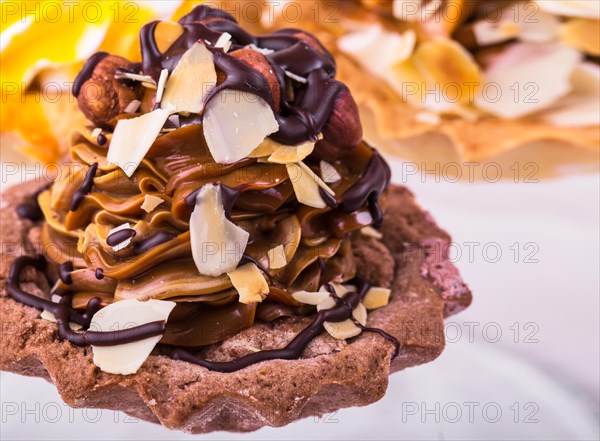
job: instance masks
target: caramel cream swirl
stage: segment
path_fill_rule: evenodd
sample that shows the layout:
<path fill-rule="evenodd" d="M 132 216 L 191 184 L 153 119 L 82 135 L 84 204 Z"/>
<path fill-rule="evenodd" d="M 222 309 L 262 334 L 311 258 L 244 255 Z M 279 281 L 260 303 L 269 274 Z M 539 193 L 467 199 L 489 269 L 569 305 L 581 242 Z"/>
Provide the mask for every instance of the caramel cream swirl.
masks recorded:
<path fill-rule="evenodd" d="M 183 52 L 200 38 L 212 44 L 226 31 L 232 36 L 231 54 L 252 45 L 270 51 L 267 59 L 276 76 L 269 79 L 252 67 L 221 50 L 213 49 L 219 80 L 215 89 L 249 90 L 265 98 L 276 114 L 280 130 L 270 136 L 278 142 L 292 144 L 311 139 L 316 142 L 314 152 L 303 162 L 320 176 L 320 161 L 326 158 L 340 176 L 328 185 L 335 195 L 323 194 L 327 207 L 315 208 L 299 203 L 285 165 L 245 158 L 230 164 L 215 163 L 206 144 L 200 115 L 180 116 L 179 123 L 160 134 L 131 177 L 106 159 L 115 120 L 137 116 L 116 105 L 117 114 L 98 120 L 98 106 L 79 101 L 83 111 L 97 126 L 105 129 L 100 138 L 91 127 L 76 130 L 70 141 L 70 162 L 52 186 L 37 196 L 44 217 L 43 240 L 46 259 L 58 265 L 73 262 L 68 277 L 58 278 L 53 291 L 72 294 L 72 308 L 84 311 L 91 299 L 98 297 L 102 306 L 124 299 L 167 299 L 178 303 L 169 319 L 162 342 L 179 346 L 201 346 L 218 342 L 252 325 L 258 308 L 280 305 L 257 315 L 271 319 L 292 313 L 301 306 L 290 294 L 302 290 L 311 292 L 330 282 L 343 283 L 356 277 L 356 266 L 349 237 L 364 226 L 381 224 L 390 172 L 384 160 L 361 139 L 357 109 L 345 86 L 335 80 L 335 64 L 330 54 L 310 35 L 300 31 L 286 30 L 255 38 L 241 29 L 230 16 L 201 6 L 180 21 L 180 34 L 169 47 L 161 39 L 159 21 L 142 28 L 142 73 L 157 80 L 162 69 L 171 71 Z M 227 273 L 215 278 L 199 274 L 192 257 L 190 238 L 190 201 L 204 184 L 220 183 L 228 218 L 250 234 L 243 261 L 253 261 L 266 274 L 270 291 L 263 303 L 239 304 L 238 295 Z M 126 94 L 111 89 L 119 99 L 128 94 L 141 98 L 141 114 L 154 106 L 156 90 L 120 81 L 117 86 L 127 88 Z M 77 79 L 77 93 L 85 89 L 97 63 L 120 64 L 111 55 L 93 56 Z M 285 265 L 271 269 L 269 251 L 283 244 Z M 116 228 L 125 226 L 120 235 L 130 241 L 125 247 L 116 247 L 109 237 Z M 291 95 L 288 68 L 307 79 L 293 84 Z M 159 203 L 150 210 L 144 203 L 150 199 Z M 111 80 L 91 78 L 115 88 Z M 128 70 L 137 66 L 124 60 Z"/>

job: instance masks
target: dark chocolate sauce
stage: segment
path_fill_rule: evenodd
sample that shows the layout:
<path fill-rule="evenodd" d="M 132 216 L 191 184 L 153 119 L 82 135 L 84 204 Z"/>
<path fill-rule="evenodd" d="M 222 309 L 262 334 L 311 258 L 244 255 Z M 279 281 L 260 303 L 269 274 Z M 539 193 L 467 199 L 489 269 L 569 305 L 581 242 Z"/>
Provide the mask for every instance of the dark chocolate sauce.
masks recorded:
<path fill-rule="evenodd" d="M 100 309 L 100 299 L 96 296 L 88 301 L 85 313 L 81 314 L 77 312 L 71 307 L 72 295 L 68 294 L 63 296 L 58 304 L 28 293 L 20 289 L 20 276 L 25 267 L 31 266 L 40 271 L 45 271 L 47 264 L 43 256 L 34 257 L 22 256 L 14 260 L 10 268 L 7 281 L 7 290 L 10 297 L 26 305 L 42 310 L 46 310 L 54 314 L 58 324 L 58 333 L 60 337 L 66 339 L 72 343 L 79 346 L 90 344 L 97 346 L 110 346 L 132 342 L 163 334 L 166 326 L 165 321 L 157 321 L 119 331 L 108 331 L 104 332 L 90 331 L 78 332 L 71 330 L 69 323 L 73 322 L 88 328 L 94 314 Z"/>
<path fill-rule="evenodd" d="M 244 186 L 235 187 L 230 187 L 223 184 L 215 183 L 220 186 L 221 192 L 222 202 L 225 214 L 227 219 L 231 220 L 231 213 L 236 202 L 240 194 L 243 190 Z M 201 187 L 191 193 L 185 198 L 185 202 L 187 206 L 193 209 L 195 207 L 197 195 L 198 195 L 202 187 Z"/>
<path fill-rule="evenodd" d="M 82 185 L 77 189 L 73 195 L 71 202 L 70 211 L 76 211 L 86 195 L 91 191 L 93 184 L 93 180 L 97 171 L 98 167 L 98 163 L 93 163 L 89 168 L 84 178 Z"/>
<path fill-rule="evenodd" d="M 351 318 L 355 325 L 361 329 L 362 331 L 367 332 L 375 333 L 381 336 L 392 343 L 394 346 L 394 352 L 392 355 L 392 360 L 398 356 L 400 349 L 400 344 L 399 340 L 388 333 L 379 328 L 366 327 L 359 322 L 353 317 Z"/>
<path fill-rule="evenodd" d="M 376 229 L 380 226 L 383 220 L 383 213 L 379 205 L 379 196 L 388 187 L 391 177 L 391 172 L 388 165 L 375 149 L 373 155 L 365 171 L 359 180 L 342 195 L 340 207 L 347 213 L 351 213 L 357 210 L 367 202 L 373 219 L 373 224 Z"/>
<path fill-rule="evenodd" d="M 106 242 L 109 246 L 114 247 L 129 239 L 133 238 L 136 234 L 135 230 L 130 228 L 126 228 L 115 232 L 111 234 L 107 237 Z"/>
<path fill-rule="evenodd" d="M 321 197 L 328 207 L 335 208 L 339 205 L 335 197 L 328 192 L 323 189 L 323 188 L 319 187 L 319 193 Z"/>
<path fill-rule="evenodd" d="M 80 93 L 82 85 L 89 79 L 90 79 L 97 64 L 110 54 L 106 52 L 97 52 L 90 57 L 86 62 L 81 70 L 76 77 L 73 84 L 72 93 L 74 97 L 78 97 Z"/>
<path fill-rule="evenodd" d="M 72 278 L 71 273 L 73 270 L 73 263 L 70 261 L 66 261 L 59 266 L 59 268 L 58 272 L 59 278 L 63 283 L 67 285 L 71 285 L 72 283 Z"/>
<path fill-rule="evenodd" d="M 97 268 L 95 271 L 95 275 L 96 279 L 101 280 L 105 277 L 102 268 Z"/>

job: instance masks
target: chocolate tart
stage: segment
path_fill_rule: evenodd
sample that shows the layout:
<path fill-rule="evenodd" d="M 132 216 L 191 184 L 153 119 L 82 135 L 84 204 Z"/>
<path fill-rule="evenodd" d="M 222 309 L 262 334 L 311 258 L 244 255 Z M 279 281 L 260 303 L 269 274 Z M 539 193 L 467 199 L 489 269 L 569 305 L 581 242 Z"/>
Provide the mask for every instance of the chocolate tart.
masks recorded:
<path fill-rule="evenodd" d="M 399 355 L 392 360 L 394 345 L 376 334 L 364 333 L 347 344 L 323 334 L 314 339 L 298 360 L 271 360 L 231 373 L 220 373 L 154 353 L 135 375 L 125 376 L 104 373 L 93 364 L 91 350 L 74 346 L 57 338 L 55 324 L 39 318 L 39 311 L 10 299 L 6 292 L 6 277 L 12 261 L 22 253 L 32 255 L 39 249 L 40 226 L 18 217 L 14 209 L 38 187 L 33 183 L 27 183 L 3 192 L 4 207 L 1 212 L 3 242 L 12 245 L 2 254 L 0 311 L 3 333 L 0 349 L 0 369 L 24 375 L 42 377 L 55 384 L 63 400 L 70 406 L 115 409 L 144 420 L 160 423 L 168 428 L 200 433 L 222 430 L 231 431 L 251 431 L 266 426 L 282 426 L 301 418 L 328 413 L 344 407 L 368 405 L 382 398 L 386 390 L 389 374 L 410 367 L 430 362 L 440 355 L 444 347 L 443 321 L 445 317 L 468 306 L 472 296 L 453 265 L 440 252 L 450 241 L 449 235 L 437 226 L 430 215 L 418 206 L 409 190 L 404 187 L 392 187 L 385 219 L 381 229 L 383 240 L 361 236 L 353 242 L 353 251 L 368 280 L 377 285 L 391 284 L 392 294 L 389 305 L 369 315 L 368 326 L 381 328 L 397 338 L 401 343 Z M 274 324 L 258 324 L 208 349 L 211 359 L 218 361 L 232 360 L 251 352 L 253 348 L 276 348 L 286 345 L 310 320 L 284 317 Z M 31 270 L 22 275 L 22 286 L 32 293 L 43 297 L 49 288 L 44 278 Z"/>
<path fill-rule="evenodd" d="M 336 61 L 312 35 L 294 28 L 256 37 L 243 30 L 229 14 L 201 5 L 177 22 L 151 22 L 141 29 L 141 64 L 105 52 L 92 55 L 75 81 L 73 90 L 80 108 L 92 125 L 77 128 L 69 141 L 70 156 L 51 183 L 25 183 L 3 193 L 0 313 L 3 327 L 0 368 L 53 381 L 67 405 L 114 409 L 172 428 L 199 434 L 216 430 L 249 431 L 265 426 L 281 426 L 308 415 L 320 415 L 344 407 L 370 404 L 384 395 L 389 373 L 433 360 L 444 348 L 443 319 L 469 306 L 472 295 L 447 257 L 450 239 L 416 204 L 407 188 L 390 185 L 391 170 L 377 151 L 363 141 L 358 109 L 347 87 L 335 79 Z"/>

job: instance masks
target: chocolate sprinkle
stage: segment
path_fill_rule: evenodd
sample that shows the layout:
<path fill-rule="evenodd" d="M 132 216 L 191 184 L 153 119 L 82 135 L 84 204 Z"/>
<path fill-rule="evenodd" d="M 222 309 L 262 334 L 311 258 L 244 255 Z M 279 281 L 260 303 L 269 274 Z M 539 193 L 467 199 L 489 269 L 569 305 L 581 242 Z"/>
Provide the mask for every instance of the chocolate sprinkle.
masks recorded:
<path fill-rule="evenodd" d="M 97 141 L 98 145 L 102 146 L 106 144 L 107 142 L 107 137 L 102 133 L 100 133 L 97 137 Z"/>
<path fill-rule="evenodd" d="M 107 237 L 106 242 L 109 246 L 114 247 L 124 242 L 129 239 L 133 238 L 136 234 L 135 230 L 130 228 L 126 228 L 115 232 L 111 234 Z"/>
<path fill-rule="evenodd" d="M 53 182 L 51 182 L 39 188 L 36 192 L 31 195 L 29 200 L 18 205 L 15 210 L 17 215 L 22 219 L 27 219 L 33 222 L 37 222 L 43 219 L 43 213 L 40 207 L 38 200 L 38 196 L 52 186 Z"/>
<path fill-rule="evenodd" d="M 137 242 L 134 246 L 134 250 L 136 255 L 142 254 L 151 249 L 163 243 L 171 240 L 177 237 L 175 235 L 165 231 L 160 231 L 155 235 L 147 239 Z"/>
<path fill-rule="evenodd" d="M 60 279 L 63 283 L 67 285 L 71 285 L 73 283 L 72 280 L 71 272 L 73 271 L 73 263 L 70 261 L 66 261 L 59 266 L 58 274 Z"/>

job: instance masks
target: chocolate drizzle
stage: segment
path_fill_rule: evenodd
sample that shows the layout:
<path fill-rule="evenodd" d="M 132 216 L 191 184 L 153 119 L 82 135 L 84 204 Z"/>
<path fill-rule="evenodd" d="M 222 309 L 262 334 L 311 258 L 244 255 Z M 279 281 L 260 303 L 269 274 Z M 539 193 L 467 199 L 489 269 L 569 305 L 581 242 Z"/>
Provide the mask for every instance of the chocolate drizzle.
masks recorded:
<path fill-rule="evenodd" d="M 184 28 L 183 33 L 164 54 L 159 51 L 154 36 L 158 21 L 145 25 L 140 32 L 143 73 L 157 80 L 163 68 L 172 71 L 183 53 L 198 40 L 208 42 L 207 47 L 213 54 L 213 59 L 218 70 L 225 74 L 225 80 L 211 91 L 207 99 L 208 103 L 220 90 L 229 89 L 250 92 L 261 97 L 274 108 L 280 104 L 283 112 L 275 112 L 279 127 L 279 131 L 269 137 L 288 145 L 294 145 L 309 139 L 315 139 L 325 125 L 332 111 L 336 96 L 346 87 L 334 78 L 336 69 L 333 57 L 311 36 L 299 30 L 285 30 L 262 36 L 253 36 L 241 28 L 232 16 L 202 5 L 178 21 Z M 240 60 L 212 46 L 224 31 L 232 35 L 233 43 L 232 50 L 252 44 L 275 52 L 266 56 L 276 74 L 282 91 L 286 86 L 285 69 L 308 79 L 303 92 L 295 102 L 288 103 L 283 95 L 280 103 L 275 103 L 269 86 L 266 80 L 261 74 Z M 314 42 L 314 48 L 301 37 L 305 37 Z"/>
<path fill-rule="evenodd" d="M 356 291 L 350 292 L 343 299 L 334 294 L 336 303 L 333 308 L 319 311 L 312 323 L 302 331 L 287 345 L 282 349 L 265 350 L 249 354 L 232 361 L 224 362 L 214 362 L 203 359 L 183 349 L 175 349 L 170 356 L 176 360 L 180 360 L 199 365 L 211 370 L 228 373 L 239 370 L 260 362 L 276 359 L 290 360 L 299 358 L 311 341 L 323 331 L 325 322 L 340 322 L 352 317 L 352 312 L 367 293 L 370 285 L 357 278 L 354 282 L 358 285 Z M 381 330 L 370 328 L 363 328 L 369 331 L 379 331 L 394 342 L 396 349 L 394 357 L 398 354 L 399 342 L 395 338 Z"/>
<path fill-rule="evenodd" d="M 37 222 L 43 219 L 43 213 L 38 202 L 38 196 L 52 186 L 52 182 L 39 188 L 36 192 L 31 195 L 29 200 L 18 205 L 15 210 L 18 216 L 22 219 L 27 219 L 33 222 Z"/>
<path fill-rule="evenodd" d="M 241 192 L 244 188 L 244 186 L 236 187 L 231 187 L 221 184 L 215 183 L 220 186 L 221 190 L 222 203 L 226 217 L 231 221 L 231 213 L 236 202 Z M 197 195 L 198 195 L 202 187 L 192 192 L 185 198 L 185 202 L 187 206 L 193 209 L 195 207 Z"/>
<path fill-rule="evenodd" d="M 79 189 L 77 189 L 73 195 L 71 202 L 70 211 L 76 211 L 86 195 L 91 191 L 93 184 L 93 180 L 97 171 L 98 167 L 98 163 L 93 163 L 90 167 L 86 173 L 84 180 Z"/>
<path fill-rule="evenodd" d="M 373 155 L 365 171 L 359 180 L 343 194 L 340 207 L 347 213 L 351 213 L 357 210 L 367 202 L 373 219 L 373 227 L 379 228 L 383 220 L 383 213 L 379 205 L 379 195 L 384 192 L 389 184 L 391 177 L 391 172 L 388 165 L 375 149 Z"/>
<path fill-rule="evenodd" d="M 89 327 L 92 317 L 100 308 L 100 300 L 97 296 L 90 299 L 83 314 L 78 313 L 71 307 L 72 295 L 67 294 L 62 297 L 59 303 L 55 303 L 28 293 L 20 289 L 20 276 L 25 267 L 30 266 L 41 272 L 45 271 L 47 264 L 43 256 L 34 257 L 22 256 L 14 260 L 10 268 L 7 281 L 7 290 L 10 297 L 17 301 L 34 308 L 51 312 L 55 317 L 58 323 L 58 332 L 59 336 L 78 346 L 89 344 L 97 346 L 110 346 L 132 342 L 163 334 L 166 326 L 165 321 L 157 321 L 118 331 L 110 331 L 102 332 L 92 331 L 76 332 L 71 329 L 69 323 L 77 323 L 85 328 Z"/>
<path fill-rule="evenodd" d="M 74 97 L 78 97 L 80 93 L 82 85 L 89 79 L 90 79 L 97 64 L 110 54 L 106 52 L 97 52 L 90 57 L 86 62 L 81 70 L 76 77 L 73 84 L 72 93 Z"/>
<path fill-rule="evenodd" d="M 391 359 L 393 359 L 399 354 L 400 346 L 399 340 L 381 329 L 377 328 L 368 327 L 359 322 L 352 314 L 347 318 L 351 319 L 353 323 L 363 331 L 368 332 L 376 333 L 394 344 L 395 349 Z M 328 283 L 325 286 L 332 296 L 336 301 L 336 302 L 345 304 L 347 308 L 352 312 L 354 308 L 351 303 L 347 300 L 348 296 L 341 298 L 343 297 L 338 296 L 335 290 L 332 285 Z M 364 298 L 364 295 L 360 298 Z"/>

